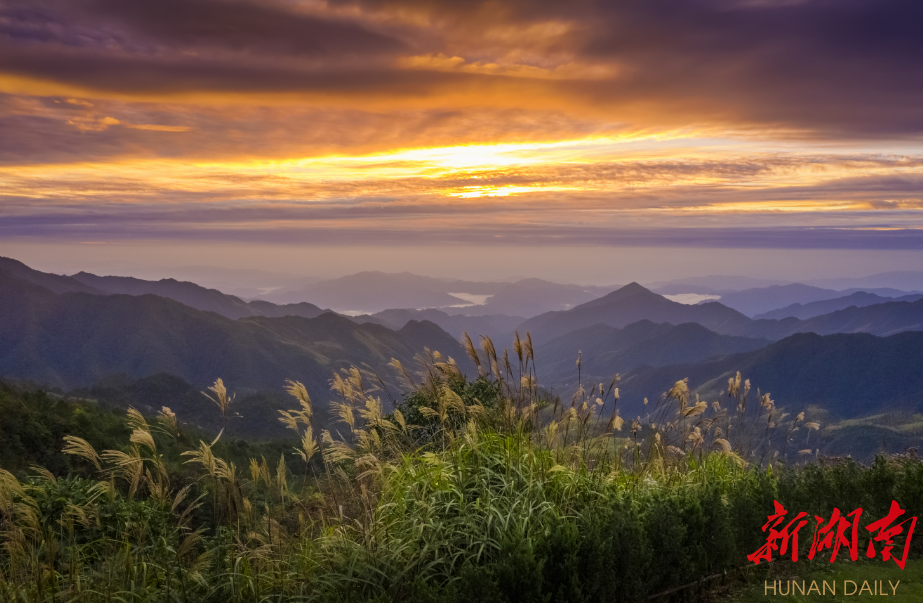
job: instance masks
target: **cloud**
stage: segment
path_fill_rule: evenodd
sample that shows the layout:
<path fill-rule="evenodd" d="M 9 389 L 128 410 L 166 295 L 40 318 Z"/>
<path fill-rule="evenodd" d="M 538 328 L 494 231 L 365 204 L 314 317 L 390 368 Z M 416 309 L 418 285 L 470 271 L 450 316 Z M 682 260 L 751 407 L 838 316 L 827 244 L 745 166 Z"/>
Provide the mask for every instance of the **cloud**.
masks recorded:
<path fill-rule="evenodd" d="M 204 224 L 194 219 L 201 216 L 194 213 L 180 212 L 170 219 L 155 220 L 149 214 L 133 216 L 125 213 L 101 215 L 90 221 L 84 216 L 51 215 L 4 219 L 0 226 L 0 235 L 8 241 L 33 239 L 78 242 L 93 240 L 114 242 L 152 240 L 192 243 L 225 242 L 240 244 L 310 245 L 360 247 L 384 245 L 417 246 L 463 245 L 569 247 L 579 246 L 778 249 L 832 249 L 923 250 L 923 228 L 867 227 L 863 228 L 807 227 L 724 227 L 720 226 L 615 228 L 583 225 L 537 224 L 512 223 L 500 225 L 482 224 L 460 227 L 437 225 L 418 228 L 404 220 L 388 223 L 350 223 L 347 227 L 308 220 L 296 223 L 271 223 L 257 228 L 251 223 Z"/>
<path fill-rule="evenodd" d="M 155 51 L 201 52 L 208 49 L 256 55 L 305 57 L 390 54 L 407 49 L 406 45 L 396 37 L 375 31 L 354 19 L 310 13 L 279 2 L 267 0 L 261 2 L 226 0 L 160 0 L 156 2 L 124 2 L 120 0 L 40 0 L 33 3 L 5 3 L 1 6 L 3 34 L 17 42 L 54 44 L 60 47 L 99 48 L 140 56 Z"/>
<path fill-rule="evenodd" d="M 181 157 L 131 158 L 111 165 L 105 161 L 54 165 L 11 164 L 0 168 L 0 194 L 33 198 L 36 205 L 113 201 L 124 201 L 139 204 L 183 203 L 205 198 L 218 202 L 301 204 L 337 204 L 394 199 L 396 204 L 464 208 L 451 198 L 510 196 L 499 208 L 516 208 L 537 215 L 552 209 L 630 211 L 674 212 L 733 211 L 741 214 L 771 211 L 809 211 L 912 208 L 906 200 L 923 196 L 923 156 L 872 153 L 830 154 L 731 149 L 673 148 L 679 141 L 634 141 L 601 138 L 568 142 L 526 143 L 395 150 L 372 154 L 337 154 L 279 159 L 237 157 L 205 159 L 192 163 Z M 203 141 L 196 126 L 186 133 L 141 130 L 137 136 L 172 140 L 176 148 Z M 103 149 L 111 131 L 124 130 L 127 122 L 109 118 L 106 131 L 74 130 L 75 136 L 96 140 Z"/>
<path fill-rule="evenodd" d="M 190 165 L 174 161 L 139 162 L 112 170 L 103 165 L 9 168 L 1 172 L 3 236 L 95 240 L 105 235 L 176 240 L 232 240 L 287 243 L 310 240 L 320 244 L 416 244 L 455 243 L 573 245 L 632 245 L 824 248 L 918 249 L 923 231 L 923 156 L 765 154 L 562 163 L 543 161 L 487 169 L 439 165 L 442 155 L 430 153 L 431 160 L 423 161 L 412 151 L 408 162 L 401 155 L 333 158 L 276 165 Z M 455 192 L 482 192 L 478 198 L 453 198 Z"/>
<path fill-rule="evenodd" d="M 650 128 L 711 124 L 740 129 L 771 129 L 792 135 L 834 138 L 914 138 L 923 133 L 923 55 L 916 26 L 923 16 L 923 5 L 903 0 L 808 0 L 800 2 L 721 0 L 659 0 L 536 2 L 518 0 L 457 2 L 379 1 L 319 4 L 217 0 L 168 0 L 151 3 L 104 0 L 45 1 L 34 6 L 3 4 L 0 73 L 67 89 L 145 98 L 226 93 L 256 95 L 252 102 L 263 103 L 271 94 L 301 94 L 304 101 L 354 107 L 377 105 L 391 111 L 410 102 L 418 109 L 484 106 L 555 110 Z"/>
<path fill-rule="evenodd" d="M 837 134 L 900 136 L 919 135 L 923 122 L 920 102 L 923 98 L 923 52 L 915 24 L 923 18 L 923 5 L 899 0 L 821 0 L 751 3 L 728 0 L 635 0 L 626 2 L 598 4 L 599 18 L 579 51 L 585 56 L 605 58 L 626 66 L 626 72 L 621 84 L 630 94 L 664 101 L 664 95 L 675 95 L 676 105 L 689 104 L 705 114 L 729 113 L 735 121 L 782 125 Z M 611 88 L 598 90 L 603 98 L 619 92 Z"/>
<path fill-rule="evenodd" d="M 191 128 L 187 126 L 175 126 L 151 124 L 125 124 L 125 126 L 131 129 L 165 132 L 188 132 Z"/>
<path fill-rule="evenodd" d="M 285 159 L 336 154 L 363 154 L 397 149 L 439 146 L 447 141 L 457 144 L 515 142 L 623 133 L 624 125 L 567 115 L 560 111 L 533 111 L 430 108 L 426 110 L 367 111 L 292 105 L 275 106 L 207 105 L 173 103 L 150 103 L 79 99 L 79 105 L 60 97 L 31 97 L 0 94 L 0 127 L 4 134 L 0 147 L 0 165 L 20 165 L 95 160 L 125 160 L 131 158 L 174 157 L 213 161 L 240 160 L 244 158 Z M 183 137 L 163 136 L 135 129 L 98 127 L 105 116 L 127 124 L 158 124 L 161 131 L 184 131 Z M 75 127 L 81 123 L 89 127 Z"/>
<path fill-rule="evenodd" d="M 923 16 L 923 5 L 897 0 L 579 0 L 564 3 L 541 0 L 327 0 L 165 0 L 157 3 L 110 0 L 0 1 L 0 235 L 11 237 L 59 237 L 101 242 L 107 235 L 203 240 L 456 242 L 625 245 L 836 246 L 917 248 L 923 223 L 923 51 L 915 26 Z"/>

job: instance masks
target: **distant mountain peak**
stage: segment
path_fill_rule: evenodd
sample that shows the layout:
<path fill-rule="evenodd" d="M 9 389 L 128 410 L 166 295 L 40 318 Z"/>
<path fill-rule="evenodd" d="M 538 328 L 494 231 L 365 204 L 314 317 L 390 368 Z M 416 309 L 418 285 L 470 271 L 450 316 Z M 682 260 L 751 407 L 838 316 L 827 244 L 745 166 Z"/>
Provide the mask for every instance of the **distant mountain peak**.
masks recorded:
<path fill-rule="evenodd" d="M 632 282 L 624 286 L 603 296 L 576 307 L 579 308 L 588 308 L 604 306 L 615 302 L 619 302 L 629 298 L 641 295 L 661 299 L 667 302 L 666 298 L 653 292 L 636 282 Z"/>
<path fill-rule="evenodd" d="M 103 292 L 89 285 L 67 276 L 41 272 L 33 269 L 21 262 L 12 258 L 0 257 L 0 270 L 4 271 L 17 278 L 42 287 L 56 294 L 71 292 L 77 292 L 93 294 L 103 294 Z"/>
<path fill-rule="evenodd" d="M 627 292 L 632 293 L 641 292 L 652 293 L 651 291 L 638 283 L 633 281 L 622 287 L 614 292 Z"/>
<path fill-rule="evenodd" d="M 398 333 L 405 334 L 411 334 L 432 333 L 449 337 L 451 337 L 446 331 L 430 320 L 422 319 L 421 320 L 411 319 L 401 328 L 397 330 Z"/>
<path fill-rule="evenodd" d="M 644 294 L 648 294 L 660 297 L 661 296 L 653 292 L 636 282 L 632 282 L 601 297 L 599 300 L 606 299 L 623 299 L 633 295 Z"/>
<path fill-rule="evenodd" d="M 520 326 L 520 330 L 531 330 L 534 336 L 555 337 L 574 330 L 600 323 L 620 328 L 637 321 L 648 319 L 655 323 L 679 324 L 686 322 L 697 322 L 712 330 L 729 334 L 739 334 L 749 326 L 750 319 L 736 311 L 717 303 L 706 306 L 684 305 L 653 292 L 636 282 L 632 282 L 615 291 L 566 311 L 546 313 L 528 320 Z"/>

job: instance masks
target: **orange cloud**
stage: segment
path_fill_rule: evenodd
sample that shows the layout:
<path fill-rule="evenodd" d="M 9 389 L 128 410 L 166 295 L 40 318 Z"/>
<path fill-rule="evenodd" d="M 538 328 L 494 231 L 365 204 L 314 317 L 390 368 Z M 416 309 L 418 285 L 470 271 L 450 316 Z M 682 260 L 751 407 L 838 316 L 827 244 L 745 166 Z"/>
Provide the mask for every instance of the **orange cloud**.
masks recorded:
<path fill-rule="evenodd" d="M 165 0 L 153 3 L 47 0 L 36 7 L 0 6 L 4 35 L 0 41 L 0 215 L 17 229 L 69 228 L 91 242 L 106 224 L 187 232 L 194 226 L 210 233 L 281 230 L 304 232 L 308 223 L 351 232 L 486 232 L 497 227 L 542 233 L 631 228 L 792 227 L 805 223 L 817 228 L 916 229 L 921 219 L 923 96 L 916 9 L 899 0 L 787 2 L 736 2 L 669 0 L 618 3 L 590 0 L 572 2 L 385 0 L 268 3 L 251 0 Z M 869 23 L 889 23 L 887 33 L 870 32 Z"/>

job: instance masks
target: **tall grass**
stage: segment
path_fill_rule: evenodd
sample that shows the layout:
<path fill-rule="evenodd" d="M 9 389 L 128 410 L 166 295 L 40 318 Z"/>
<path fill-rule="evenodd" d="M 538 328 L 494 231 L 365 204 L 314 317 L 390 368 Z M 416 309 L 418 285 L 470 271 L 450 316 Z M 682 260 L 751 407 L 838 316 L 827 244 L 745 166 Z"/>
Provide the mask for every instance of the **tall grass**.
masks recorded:
<path fill-rule="evenodd" d="M 786 416 L 765 393 L 751 396 L 750 382 L 734 377 L 723 400 L 709 403 L 692 394 L 684 380 L 646 407 L 645 417 L 621 417 L 618 375 L 606 384 L 581 384 L 570 398 L 553 397 L 538 387 L 530 337 L 517 336 L 501 357 L 489 337 L 477 349 L 466 335 L 465 346 L 480 374 L 467 380 L 452 359 L 427 350 L 413 369 L 391 363 L 406 382 L 406 392 L 391 409 L 381 404 L 381 380 L 356 368 L 333 375 L 330 408 L 338 427 L 317 432 L 313 403 L 302 383 L 285 384 L 298 407 L 281 413 L 280 420 L 297 435 L 298 446 L 278 459 L 251 458 L 246 467 L 236 467 L 219 438 L 176 452 L 182 428 L 168 407 L 155 418 L 128 410 L 129 440 L 122 449 L 98 451 L 79 437 L 68 437 L 64 451 L 85 463 L 86 477 L 56 476 L 36 466 L 24 482 L 0 470 L 0 596 L 9 601 L 416 601 L 633 601 L 739 565 L 764 537 L 760 530 L 775 498 L 794 509 L 828 515 L 834 506 L 884 511 L 894 497 L 913 512 L 923 508 L 923 465 L 913 457 L 882 459 L 866 468 L 847 460 L 831 465 L 785 464 L 777 457 L 812 428 L 802 416 Z M 219 380 L 211 390 L 224 420 L 234 403 Z"/>

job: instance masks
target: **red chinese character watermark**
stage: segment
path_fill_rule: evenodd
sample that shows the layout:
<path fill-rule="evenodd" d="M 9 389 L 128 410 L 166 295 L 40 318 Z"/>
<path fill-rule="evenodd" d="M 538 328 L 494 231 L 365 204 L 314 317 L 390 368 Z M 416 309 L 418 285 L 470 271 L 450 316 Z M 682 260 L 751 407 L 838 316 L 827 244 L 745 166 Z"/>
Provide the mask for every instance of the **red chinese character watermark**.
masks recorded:
<path fill-rule="evenodd" d="M 816 554 L 826 549 L 831 550 L 830 563 L 834 562 L 841 547 L 846 547 L 852 560 L 858 560 L 858 535 L 859 521 L 864 509 L 859 508 L 844 516 L 838 508 L 834 510 L 829 520 L 825 522 L 823 517 L 815 515 L 816 525 L 808 558 L 813 559 Z M 883 543 L 882 560 L 893 559 L 900 568 L 904 568 L 909 551 L 910 543 L 917 517 L 908 517 L 898 524 L 893 523 L 906 512 L 893 500 L 887 516 L 866 526 L 866 531 L 878 533 L 870 540 L 866 554 L 870 559 L 876 556 L 875 542 Z M 803 511 L 779 530 L 788 512 L 778 501 L 774 501 L 774 511 L 762 528 L 763 533 L 769 530 L 766 543 L 746 558 L 757 565 L 764 560 L 771 563 L 773 551 L 778 551 L 780 556 L 784 556 L 790 544 L 792 561 L 798 561 L 798 532 L 809 522 L 803 519 L 808 515 Z M 900 559 L 891 553 L 895 545 L 894 538 L 904 532 L 904 525 L 909 522 L 902 555 Z M 847 538 L 847 531 L 851 532 L 851 537 Z"/>
<path fill-rule="evenodd" d="M 826 549 L 831 549 L 830 563 L 834 562 L 841 546 L 847 546 L 851 558 L 854 562 L 858 557 L 858 523 L 863 511 L 860 507 L 845 517 L 853 517 L 853 522 L 847 521 L 836 507 L 828 523 L 822 528 L 823 518 L 819 516 L 815 516 L 817 523 L 808 559 L 813 559 L 816 553 Z M 852 527 L 852 541 L 846 539 L 846 530 Z"/>
<path fill-rule="evenodd" d="M 808 515 L 804 512 L 800 513 L 781 530 L 775 529 L 784 521 L 784 517 L 788 512 L 778 501 L 774 501 L 775 513 L 769 516 L 767 523 L 761 528 L 764 533 L 769 527 L 769 535 L 766 543 L 754 553 L 746 557 L 758 565 L 761 560 L 772 561 L 772 551 L 779 550 L 779 555 L 785 555 L 790 538 L 792 542 L 792 561 L 798 561 L 798 531 L 809 522 L 802 519 Z M 795 528 L 791 529 L 796 522 L 798 522 Z M 780 539 L 781 543 L 777 544 Z"/>
<path fill-rule="evenodd" d="M 910 540 L 918 517 L 909 517 L 899 524 L 887 527 L 905 512 L 896 501 L 892 501 L 888 516 L 865 527 L 870 532 L 879 532 L 869 543 L 867 551 L 867 557 L 874 558 L 876 554 L 874 542 L 885 542 L 882 552 L 882 559 L 886 561 L 893 558 L 895 562 L 900 568 L 904 569 L 909 550 Z M 906 537 L 902 556 L 900 560 L 891 554 L 894 543 L 893 538 L 903 532 L 903 524 L 911 521 Z"/>

